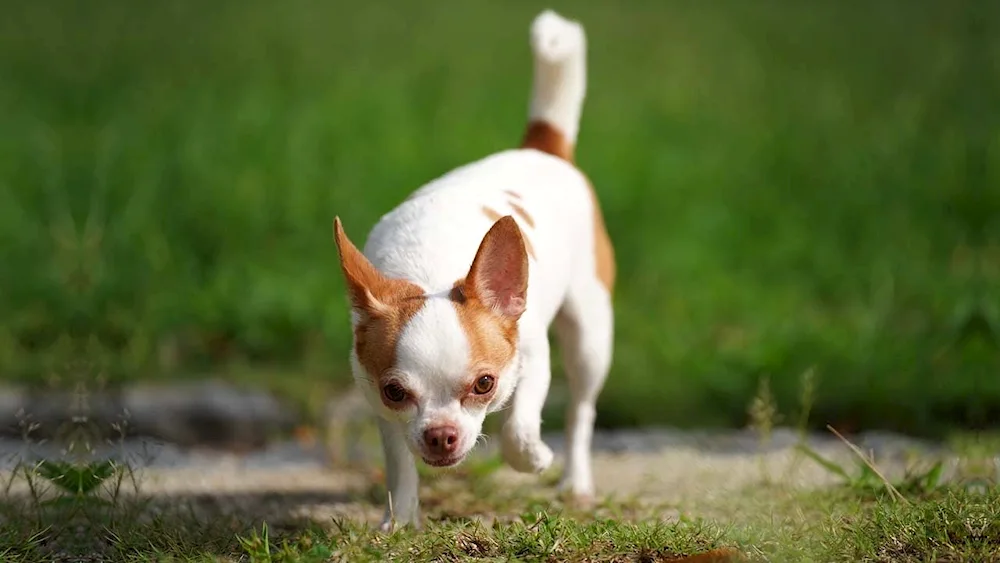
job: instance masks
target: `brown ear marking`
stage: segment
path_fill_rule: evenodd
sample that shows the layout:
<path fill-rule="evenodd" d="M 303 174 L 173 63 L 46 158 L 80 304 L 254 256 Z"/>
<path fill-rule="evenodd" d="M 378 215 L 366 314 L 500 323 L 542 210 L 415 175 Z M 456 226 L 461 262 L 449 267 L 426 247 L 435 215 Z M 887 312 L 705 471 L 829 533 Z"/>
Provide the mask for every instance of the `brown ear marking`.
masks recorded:
<path fill-rule="evenodd" d="M 494 370 L 496 376 L 512 360 L 516 352 L 518 329 L 517 319 L 497 314 L 494 310 L 476 299 L 469 297 L 466 278 L 461 278 L 455 282 L 449 296 L 458 315 L 459 320 L 468 339 L 470 350 L 470 366 L 484 367 Z M 485 402 L 489 400 L 470 397 L 462 401 Z"/>
<path fill-rule="evenodd" d="M 349 298 L 353 307 L 367 313 L 376 314 L 388 307 L 380 297 L 390 283 L 389 279 L 382 275 L 360 251 L 348 237 L 338 216 L 334 220 L 334 237 Z"/>
<path fill-rule="evenodd" d="M 386 277 L 360 252 L 347 236 L 338 216 L 334 221 L 334 235 L 351 304 L 363 316 L 354 329 L 354 343 L 359 362 L 372 377 L 381 379 L 395 364 L 396 348 L 401 331 L 405 325 L 422 307 L 426 298 L 421 287 L 408 281 Z"/>

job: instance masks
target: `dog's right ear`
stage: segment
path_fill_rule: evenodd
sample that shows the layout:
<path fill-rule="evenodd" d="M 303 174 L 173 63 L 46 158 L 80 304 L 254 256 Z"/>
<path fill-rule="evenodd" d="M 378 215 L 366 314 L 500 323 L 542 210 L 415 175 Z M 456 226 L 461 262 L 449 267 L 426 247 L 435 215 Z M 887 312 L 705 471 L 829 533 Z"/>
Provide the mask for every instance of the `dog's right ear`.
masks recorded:
<path fill-rule="evenodd" d="M 484 237 L 476 254 L 464 283 L 463 291 L 470 297 L 474 297 L 493 311 L 510 318 L 517 319 L 525 312 L 528 282 L 528 259 L 523 237 L 519 227 L 511 215 L 507 215 L 497 220 Z"/>
<path fill-rule="evenodd" d="M 334 218 L 334 237 L 350 301 L 355 310 L 371 316 L 379 316 L 390 311 L 390 307 L 386 300 L 390 293 L 391 280 L 383 275 L 358 249 L 347 236 L 338 217 Z"/>

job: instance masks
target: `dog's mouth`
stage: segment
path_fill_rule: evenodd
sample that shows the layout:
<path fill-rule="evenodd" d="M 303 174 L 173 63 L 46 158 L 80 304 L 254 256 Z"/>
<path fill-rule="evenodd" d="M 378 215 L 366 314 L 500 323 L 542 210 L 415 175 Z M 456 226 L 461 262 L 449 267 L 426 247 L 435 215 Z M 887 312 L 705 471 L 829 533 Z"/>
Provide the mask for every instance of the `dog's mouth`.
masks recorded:
<path fill-rule="evenodd" d="M 433 467 L 451 467 L 460 463 L 464 458 L 461 456 L 453 456 L 455 457 L 439 458 L 434 458 L 422 457 L 423 461 L 427 464 Z"/>

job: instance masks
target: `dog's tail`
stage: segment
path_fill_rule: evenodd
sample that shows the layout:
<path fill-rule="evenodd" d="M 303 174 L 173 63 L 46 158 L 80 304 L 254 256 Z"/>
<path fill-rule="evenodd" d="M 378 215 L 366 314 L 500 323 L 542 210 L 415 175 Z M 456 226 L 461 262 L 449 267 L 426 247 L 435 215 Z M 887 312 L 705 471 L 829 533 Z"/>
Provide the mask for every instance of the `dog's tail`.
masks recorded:
<path fill-rule="evenodd" d="M 522 144 L 522 148 L 533 148 L 572 161 L 579 127 L 579 123 L 586 92 L 586 37 L 582 24 L 569 20 L 551 10 L 545 10 L 536 17 L 531 25 L 530 40 L 534 61 L 534 71 L 528 125 Z"/>

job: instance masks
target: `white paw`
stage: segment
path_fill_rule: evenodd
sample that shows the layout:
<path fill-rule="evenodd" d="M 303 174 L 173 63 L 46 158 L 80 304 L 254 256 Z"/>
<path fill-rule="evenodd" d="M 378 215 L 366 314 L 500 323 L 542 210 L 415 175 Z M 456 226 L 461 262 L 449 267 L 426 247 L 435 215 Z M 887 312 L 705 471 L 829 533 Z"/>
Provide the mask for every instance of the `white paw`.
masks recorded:
<path fill-rule="evenodd" d="M 502 452 L 504 460 L 517 471 L 524 473 L 541 473 L 550 467 L 554 459 L 554 455 L 550 448 L 538 437 L 526 439 L 517 437 L 509 433 L 505 433 L 502 440 Z"/>
<path fill-rule="evenodd" d="M 586 505 L 593 504 L 595 497 L 594 488 L 591 482 L 584 479 L 577 478 L 571 475 L 565 475 L 559 482 L 557 489 L 560 494 L 570 497 L 573 501 L 579 504 Z"/>
<path fill-rule="evenodd" d="M 379 527 L 380 532 L 391 533 L 396 530 L 406 527 L 410 527 L 416 530 L 422 529 L 419 513 L 408 516 L 398 514 L 394 515 L 387 510 Z"/>

